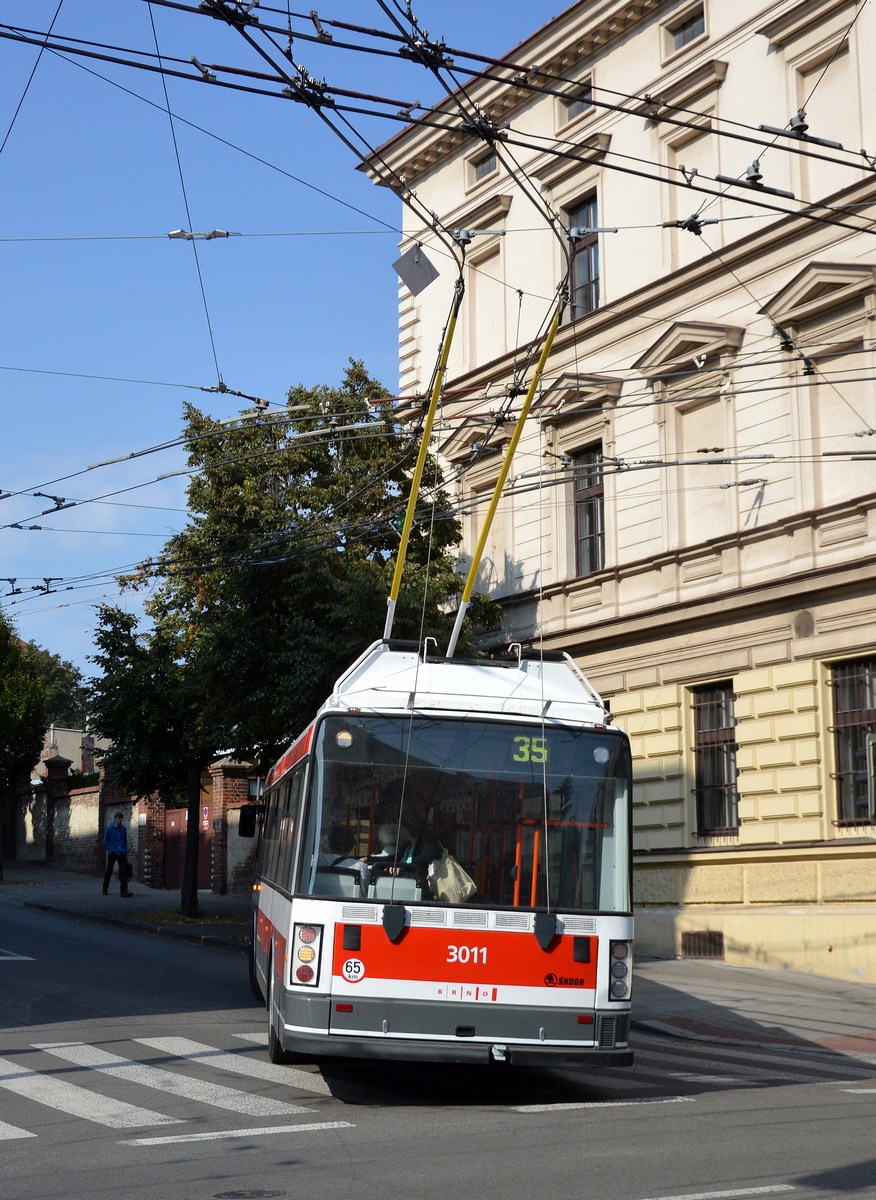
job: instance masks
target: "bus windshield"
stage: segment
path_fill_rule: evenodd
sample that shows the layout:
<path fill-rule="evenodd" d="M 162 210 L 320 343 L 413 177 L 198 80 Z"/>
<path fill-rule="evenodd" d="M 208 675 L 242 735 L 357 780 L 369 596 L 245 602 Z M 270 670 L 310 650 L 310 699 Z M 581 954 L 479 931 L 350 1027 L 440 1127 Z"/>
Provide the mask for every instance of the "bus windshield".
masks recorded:
<path fill-rule="evenodd" d="M 456 858 L 477 886 L 469 904 L 556 909 L 574 912 L 630 912 L 631 763 L 626 736 L 611 729 L 585 729 L 481 719 L 342 715 L 325 716 L 317 730 L 310 777 L 308 808 L 299 863 L 299 891 L 311 895 L 343 895 L 436 903 L 429 881 L 429 864 L 445 850 Z"/>

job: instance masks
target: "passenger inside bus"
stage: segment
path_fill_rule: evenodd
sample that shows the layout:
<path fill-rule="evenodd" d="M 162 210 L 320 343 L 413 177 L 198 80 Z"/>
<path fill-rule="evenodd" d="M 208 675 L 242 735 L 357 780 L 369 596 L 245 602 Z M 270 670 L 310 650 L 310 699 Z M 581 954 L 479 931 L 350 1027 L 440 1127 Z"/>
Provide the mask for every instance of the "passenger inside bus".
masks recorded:
<path fill-rule="evenodd" d="M 422 893 L 428 896 L 427 875 L 430 864 L 442 854 L 443 846 L 429 825 L 423 825 L 415 840 L 404 825 L 396 827 L 386 824 L 380 827 L 377 834 L 382 850 L 365 860 L 375 876 L 381 873 L 388 875 L 413 877 Z"/>

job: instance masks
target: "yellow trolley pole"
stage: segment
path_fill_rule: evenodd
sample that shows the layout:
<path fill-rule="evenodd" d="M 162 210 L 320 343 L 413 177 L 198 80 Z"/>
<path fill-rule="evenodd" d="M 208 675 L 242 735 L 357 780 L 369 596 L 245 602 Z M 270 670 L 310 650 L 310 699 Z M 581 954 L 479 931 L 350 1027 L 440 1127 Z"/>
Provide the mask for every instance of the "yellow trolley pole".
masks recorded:
<path fill-rule="evenodd" d="M 428 451 L 434 419 L 443 382 L 450 350 L 464 293 L 464 284 L 461 277 L 457 282 L 440 356 L 435 372 L 429 406 L 421 437 L 421 441 L 407 505 L 391 587 L 383 636 L 385 641 L 390 639 L 413 519 Z"/>
<path fill-rule="evenodd" d="M 557 304 L 545 342 L 512 435 L 472 559 L 464 587 L 461 601 L 446 654 L 449 659 L 455 651 L 464 618 L 468 609 L 476 575 L 480 565 L 486 543 L 505 482 L 509 473 L 514 454 L 551 349 L 565 303 L 565 288 Z"/>

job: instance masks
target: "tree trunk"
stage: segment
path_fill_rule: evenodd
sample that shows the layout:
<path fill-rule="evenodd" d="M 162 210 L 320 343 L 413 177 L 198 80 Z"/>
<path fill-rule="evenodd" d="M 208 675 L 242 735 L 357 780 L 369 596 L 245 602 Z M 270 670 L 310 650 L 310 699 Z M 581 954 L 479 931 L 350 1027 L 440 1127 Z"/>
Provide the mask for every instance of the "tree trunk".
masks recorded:
<path fill-rule="evenodd" d="M 186 765 L 187 783 L 187 825 L 183 877 L 180 907 L 183 917 L 195 919 L 198 915 L 198 869 L 201 797 L 201 767 L 199 761 L 189 760 Z"/>

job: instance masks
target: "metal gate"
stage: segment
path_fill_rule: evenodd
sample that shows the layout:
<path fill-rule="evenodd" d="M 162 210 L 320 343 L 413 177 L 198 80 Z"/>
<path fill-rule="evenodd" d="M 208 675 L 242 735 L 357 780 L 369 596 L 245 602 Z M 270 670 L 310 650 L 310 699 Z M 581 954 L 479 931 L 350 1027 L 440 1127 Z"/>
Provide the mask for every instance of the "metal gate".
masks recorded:
<path fill-rule="evenodd" d="M 187 826 L 187 809 L 166 809 L 163 843 L 164 849 L 164 885 L 166 889 L 173 890 L 182 888 Z M 202 805 L 199 834 L 198 877 L 198 890 L 210 890 L 212 882 L 212 851 L 213 833 L 210 820 L 210 810 L 208 805 Z"/>

